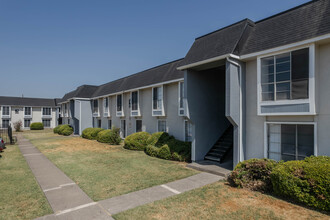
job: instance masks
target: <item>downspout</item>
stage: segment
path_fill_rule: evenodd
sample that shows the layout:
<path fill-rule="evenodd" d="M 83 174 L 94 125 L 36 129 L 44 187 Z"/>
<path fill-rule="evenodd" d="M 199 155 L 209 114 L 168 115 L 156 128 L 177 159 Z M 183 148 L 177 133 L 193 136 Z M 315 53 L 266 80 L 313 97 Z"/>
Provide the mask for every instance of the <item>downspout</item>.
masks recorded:
<path fill-rule="evenodd" d="M 240 85 L 239 90 L 240 108 L 240 118 L 239 133 L 239 162 L 243 161 L 244 160 L 243 147 L 243 133 L 242 135 L 243 128 L 242 128 L 243 126 L 242 121 L 243 123 L 242 115 L 242 111 L 243 107 L 242 102 L 243 104 L 242 97 L 242 68 L 241 64 L 230 59 L 231 58 L 237 58 L 237 56 L 230 54 L 229 57 L 226 57 L 226 60 L 230 63 L 238 67 L 239 69 L 239 75 Z"/>

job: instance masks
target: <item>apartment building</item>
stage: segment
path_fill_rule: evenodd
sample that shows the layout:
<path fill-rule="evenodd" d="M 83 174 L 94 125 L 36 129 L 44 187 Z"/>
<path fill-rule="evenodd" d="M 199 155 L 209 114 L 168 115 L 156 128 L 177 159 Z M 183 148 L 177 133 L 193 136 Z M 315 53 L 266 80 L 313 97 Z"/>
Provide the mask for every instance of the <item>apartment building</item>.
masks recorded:
<path fill-rule="evenodd" d="M 31 123 L 36 122 L 42 122 L 45 128 L 54 128 L 58 123 L 57 119 L 58 109 L 57 103 L 58 99 L 29 98 L 17 97 L 0 96 L 0 107 L 1 123 L 2 127 L 7 127 L 12 124 L 16 122 L 21 121 L 24 129 L 29 129 Z"/>

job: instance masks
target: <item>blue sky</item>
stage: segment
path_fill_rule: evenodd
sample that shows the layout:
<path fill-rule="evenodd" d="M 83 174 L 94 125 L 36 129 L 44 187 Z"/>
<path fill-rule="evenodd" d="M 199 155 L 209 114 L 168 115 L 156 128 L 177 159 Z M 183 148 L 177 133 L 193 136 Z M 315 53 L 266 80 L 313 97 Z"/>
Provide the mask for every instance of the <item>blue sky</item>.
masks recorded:
<path fill-rule="evenodd" d="M 85 0 L 0 0 L 0 96 L 9 96 L 42 97 L 61 97 L 66 93 L 83 84 L 99 85 L 185 56 L 196 37 L 203 35 L 246 18 L 256 21 L 309 1 L 307 0 L 208 0 L 168 0 L 164 1 L 156 0 L 135 1 Z"/>

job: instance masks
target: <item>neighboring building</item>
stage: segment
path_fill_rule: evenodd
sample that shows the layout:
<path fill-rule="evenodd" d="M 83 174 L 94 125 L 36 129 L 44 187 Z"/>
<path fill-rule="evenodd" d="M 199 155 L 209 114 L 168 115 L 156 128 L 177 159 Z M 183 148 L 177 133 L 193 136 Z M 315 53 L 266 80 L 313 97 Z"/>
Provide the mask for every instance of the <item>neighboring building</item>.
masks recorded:
<path fill-rule="evenodd" d="M 21 121 L 24 129 L 29 129 L 31 123 L 36 122 L 42 122 L 45 128 L 54 128 L 57 124 L 57 116 L 58 110 L 57 103 L 58 99 L 29 98 L 0 96 L 0 104 L 1 126 L 4 127 L 8 127 L 11 123 L 12 127 L 14 122 Z"/>

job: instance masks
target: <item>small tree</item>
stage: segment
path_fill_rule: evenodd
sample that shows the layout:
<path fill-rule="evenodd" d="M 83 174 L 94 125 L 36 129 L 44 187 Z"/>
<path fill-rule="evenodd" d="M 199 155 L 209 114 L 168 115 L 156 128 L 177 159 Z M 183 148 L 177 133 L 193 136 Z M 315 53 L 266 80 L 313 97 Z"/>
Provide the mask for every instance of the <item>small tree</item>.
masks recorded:
<path fill-rule="evenodd" d="M 16 132 L 20 132 L 22 127 L 22 121 L 20 120 L 18 121 L 13 124 Z"/>

